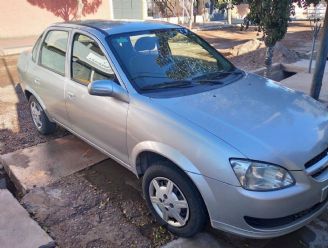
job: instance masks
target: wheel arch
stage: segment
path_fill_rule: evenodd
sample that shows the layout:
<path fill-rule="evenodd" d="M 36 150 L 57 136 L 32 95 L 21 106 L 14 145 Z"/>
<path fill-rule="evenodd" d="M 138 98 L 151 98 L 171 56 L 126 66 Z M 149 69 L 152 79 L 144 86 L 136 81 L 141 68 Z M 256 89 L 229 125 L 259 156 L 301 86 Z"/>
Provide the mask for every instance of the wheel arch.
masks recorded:
<path fill-rule="evenodd" d="M 180 152 L 176 149 L 168 145 L 157 142 L 150 141 L 142 142 L 135 146 L 131 153 L 130 159 L 130 163 L 134 166 L 138 176 L 142 176 L 145 171 L 152 162 L 162 160 L 169 161 L 177 167 L 182 170 L 186 172 L 190 172 L 198 174 L 202 174 L 200 172 L 194 164 Z"/>
<path fill-rule="evenodd" d="M 27 100 L 31 99 L 30 98 L 33 94 L 28 90 L 24 90 L 24 94 Z"/>
<path fill-rule="evenodd" d="M 205 179 L 199 180 L 202 176 L 200 172 L 197 168 L 192 162 L 176 149 L 162 143 L 156 142 L 146 141 L 148 142 L 143 142 L 136 146 L 132 153 L 133 163 L 136 172 L 138 177 L 142 177 L 146 170 L 156 161 L 168 161 L 173 166 L 182 172 L 192 183 L 195 187 L 199 193 L 206 208 L 206 210 L 209 220 L 211 215 L 209 207 L 206 200 L 209 198 L 213 198 L 213 195 Z"/>
<path fill-rule="evenodd" d="M 49 120 L 52 120 L 51 116 L 50 116 L 46 107 L 46 106 L 42 100 L 31 87 L 27 86 L 26 87 L 24 90 L 24 94 L 28 102 L 31 96 L 34 96 L 36 99 L 40 104 L 42 108 L 47 116 Z"/>

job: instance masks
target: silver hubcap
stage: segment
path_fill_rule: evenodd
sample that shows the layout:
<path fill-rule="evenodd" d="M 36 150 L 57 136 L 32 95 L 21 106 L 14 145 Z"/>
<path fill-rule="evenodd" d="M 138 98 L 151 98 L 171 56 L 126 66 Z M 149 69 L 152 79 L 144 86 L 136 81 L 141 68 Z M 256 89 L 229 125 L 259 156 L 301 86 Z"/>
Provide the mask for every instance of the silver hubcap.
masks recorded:
<path fill-rule="evenodd" d="M 187 222 L 189 218 L 189 207 L 186 199 L 181 190 L 170 180 L 166 178 L 162 177 L 155 177 L 151 182 L 149 186 L 149 193 L 150 199 L 155 210 L 160 217 L 166 222 L 171 225 L 176 227 L 180 227 L 184 226 Z"/>
<path fill-rule="evenodd" d="M 30 107 L 32 118 L 34 123 L 38 129 L 41 129 L 42 125 L 41 117 L 42 111 L 42 110 L 41 106 L 37 103 L 33 101 L 32 101 L 30 105 Z"/>

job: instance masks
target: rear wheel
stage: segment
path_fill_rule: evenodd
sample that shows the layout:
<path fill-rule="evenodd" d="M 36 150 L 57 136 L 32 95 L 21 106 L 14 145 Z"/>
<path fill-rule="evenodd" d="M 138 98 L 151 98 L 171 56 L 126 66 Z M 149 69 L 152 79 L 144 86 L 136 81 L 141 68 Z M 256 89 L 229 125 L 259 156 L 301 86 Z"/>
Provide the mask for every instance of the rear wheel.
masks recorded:
<path fill-rule="evenodd" d="M 29 99 L 29 105 L 30 111 L 32 118 L 34 124 L 38 131 L 42 134 L 46 135 L 55 132 L 56 128 L 56 124 L 52 122 L 50 122 L 43 109 L 40 104 L 34 96 L 32 94 Z"/>
<path fill-rule="evenodd" d="M 198 190 L 189 178 L 180 170 L 175 168 L 171 163 L 163 162 L 158 162 L 147 170 L 143 178 L 143 190 L 147 204 L 157 221 L 171 232 L 179 236 L 186 237 L 192 236 L 201 231 L 204 227 L 207 221 L 207 214 L 205 205 Z"/>

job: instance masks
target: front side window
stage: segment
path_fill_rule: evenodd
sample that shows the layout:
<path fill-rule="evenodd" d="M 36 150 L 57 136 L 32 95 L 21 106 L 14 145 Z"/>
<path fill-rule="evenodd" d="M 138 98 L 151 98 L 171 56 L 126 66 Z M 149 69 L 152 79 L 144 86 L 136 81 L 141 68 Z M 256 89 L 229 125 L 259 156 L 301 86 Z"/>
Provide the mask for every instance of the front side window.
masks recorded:
<path fill-rule="evenodd" d="M 215 74 L 222 79 L 222 75 L 226 76 L 236 68 L 213 48 L 196 35 L 184 28 L 175 29 L 157 30 L 116 35 L 109 38 L 109 42 L 120 63 L 133 84 L 139 91 L 169 88 L 168 86 L 195 86 L 210 82 L 215 82 Z"/>
<path fill-rule="evenodd" d="M 71 76 L 73 80 L 85 85 L 96 80 L 115 80 L 115 75 L 107 59 L 99 46 L 96 41 L 89 37 L 81 34 L 77 34 L 74 36 L 73 47 L 73 51 L 71 61 Z"/>
<path fill-rule="evenodd" d="M 65 73 L 65 61 L 67 49 L 68 36 L 68 32 L 66 31 L 52 30 L 53 31 L 49 31 L 42 44 L 41 49 L 41 53 L 40 64 L 45 67 L 53 71 L 62 75 L 66 74 Z"/>

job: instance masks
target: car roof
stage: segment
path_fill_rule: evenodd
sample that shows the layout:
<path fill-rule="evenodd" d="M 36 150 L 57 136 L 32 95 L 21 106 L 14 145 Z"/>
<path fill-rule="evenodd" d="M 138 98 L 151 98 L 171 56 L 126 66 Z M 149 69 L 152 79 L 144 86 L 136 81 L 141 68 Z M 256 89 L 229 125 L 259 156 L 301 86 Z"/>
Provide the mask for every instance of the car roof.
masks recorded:
<path fill-rule="evenodd" d="M 81 21 L 77 21 L 57 23 L 52 26 L 58 26 L 63 27 L 83 29 L 84 28 L 92 28 L 102 32 L 102 33 L 106 35 L 110 35 L 131 32 L 143 31 L 159 29 L 181 28 L 181 26 L 165 22 L 159 21 L 140 21 L 122 20 L 118 21 L 106 20 L 85 20 Z"/>

